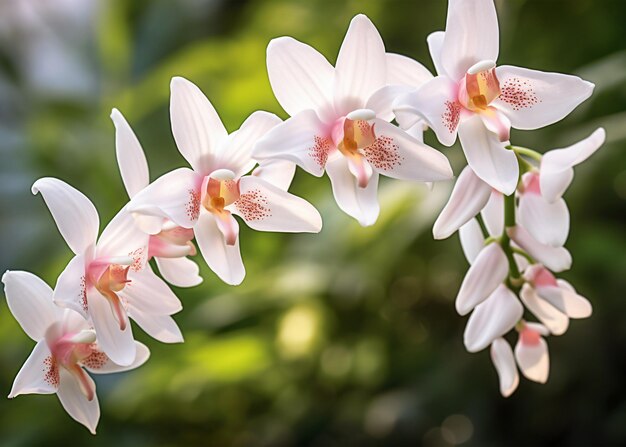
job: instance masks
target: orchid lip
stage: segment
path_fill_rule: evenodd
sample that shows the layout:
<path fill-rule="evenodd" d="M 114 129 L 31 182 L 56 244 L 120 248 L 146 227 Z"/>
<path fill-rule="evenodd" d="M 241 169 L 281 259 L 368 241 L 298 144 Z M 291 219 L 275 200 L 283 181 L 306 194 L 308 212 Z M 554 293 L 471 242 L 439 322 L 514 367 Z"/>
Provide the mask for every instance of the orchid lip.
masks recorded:
<path fill-rule="evenodd" d="M 233 171 L 226 169 L 217 169 L 210 174 L 209 177 L 216 180 L 225 181 L 233 180 L 237 177 Z"/>
<path fill-rule="evenodd" d="M 90 344 L 96 342 L 96 334 L 94 330 L 83 330 L 76 334 L 75 334 L 68 339 L 69 342 L 74 343 Z"/>
<path fill-rule="evenodd" d="M 357 109 L 347 114 L 346 117 L 347 118 L 354 121 L 357 120 L 362 120 L 367 121 L 372 120 L 376 118 L 376 114 L 373 110 L 369 109 Z"/>
<path fill-rule="evenodd" d="M 483 60 L 471 66 L 467 71 L 468 74 L 473 75 L 477 74 L 484 71 L 490 70 L 496 67 L 496 63 L 494 61 L 488 60 Z"/>

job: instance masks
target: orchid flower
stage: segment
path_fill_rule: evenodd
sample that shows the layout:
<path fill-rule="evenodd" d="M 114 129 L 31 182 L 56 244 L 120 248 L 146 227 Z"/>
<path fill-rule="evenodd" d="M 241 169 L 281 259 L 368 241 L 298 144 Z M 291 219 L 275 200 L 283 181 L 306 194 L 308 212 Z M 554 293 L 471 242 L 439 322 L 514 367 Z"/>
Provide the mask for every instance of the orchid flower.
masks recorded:
<path fill-rule="evenodd" d="M 100 410 L 94 382 L 85 371 L 101 374 L 125 371 L 139 367 L 146 362 L 150 354 L 148 348 L 139 342 L 134 342 L 136 354 L 132 362 L 127 367 L 117 364 L 102 350 L 96 333 L 91 325 L 79 314 L 72 310 L 59 307 L 53 303 L 53 290 L 38 277 L 30 273 L 21 271 L 7 271 L 2 278 L 5 288 L 5 293 L 9 309 L 28 336 L 37 343 L 15 379 L 8 398 L 13 398 L 22 394 L 52 394 L 56 393 L 63 407 L 71 417 L 89 429 L 94 435 L 100 414 Z"/>
<path fill-rule="evenodd" d="M 199 275 L 199 268 L 196 263 L 186 257 L 196 255 L 196 249 L 193 243 L 193 230 L 177 226 L 172 220 L 151 216 L 135 216 L 136 223 L 145 231 L 150 234 L 148 245 L 148 260 L 153 257 L 164 279 L 175 286 L 184 287 L 191 287 L 201 283 L 202 279 Z M 143 149 L 132 129 L 124 117 L 117 109 L 113 109 L 111 117 L 116 129 L 116 154 L 121 176 L 128 195 L 130 199 L 149 185 L 149 170 Z"/>
<path fill-rule="evenodd" d="M 98 238 L 99 216 L 94 206 L 86 196 L 66 183 L 54 178 L 43 178 L 36 181 L 32 188 L 34 194 L 41 193 L 63 237 L 75 255 L 59 277 L 54 290 L 54 302 L 60 306 L 74 310 L 92 321 L 97 334 L 100 347 L 118 365 L 130 365 L 135 360 L 136 348 L 129 319 L 133 319 L 144 331 L 157 340 L 168 343 L 182 342 L 182 334 L 171 316 L 182 309 L 181 303 L 164 281 L 154 274 L 146 262 L 148 251 L 148 236 L 137 228 L 131 215 L 124 208 L 116 215 Z"/>
<path fill-rule="evenodd" d="M 264 170 L 254 175 L 246 175 L 257 163 L 251 156 L 253 144 L 270 129 L 280 122 L 279 118 L 267 112 L 255 112 L 244 122 L 239 130 L 229 135 L 212 105 L 197 86 L 182 78 L 174 77 L 171 83 L 171 99 L 170 110 L 173 132 L 178 148 L 193 169 L 179 168 L 162 176 L 132 198 L 129 209 L 134 213 L 164 217 L 183 228 L 192 229 L 201 252 L 209 267 L 225 282 L 232 285 L 242 283 L 245 273 L 239 246 L 239 226 L 232 214 L 239 215 L 248 226 L 258 231 L 304 232 L 320 232 L 322 224 L 320 215 L 310 203 L 285 191 L 267 178 L 276 175 L 276 167 L 266 166 Z M 286 184 L 285 173 L 280 173 L 275 182 Z"/>
<path fill-rule="evenodd" d="M 517 184 L 519 168 L 515 153 L 506 149 L 511 127 L 518 129 L 537 129 L 561 120 L 591 95 L 594 85 L 575 76 L 544 72 L 511 66 L 495 66 L 499 50 L 498 20 L 493 0 L 449 0 L 446 30 L 432 33 L 427 40 L 438 75 L 415 92 L 398 97 L 393 110 L 402 126 L 410 126 L 418 119 L 423 119 L 435 132 L 440 142 L 447 146 L 453 145 L 458 135 L 468 162 L 478 177 L 507 196 L 514 192 Z"/>
<path fill-rule="evenodd" d="M 386 54 L 382 39 L 371 21 L 365 15 L 357 15 L 351 22 L 334 67 L 315 49 L 290 37 L 282 37 L 272 40 L 267 49 L 267 65 L 270 82 L 275 95 L 282 107 L 291 117 L 268 132 L 255 146 L 254 157 L 260 160 L 281 159 L 292 161 L 311 174 L 320 177 L 326 172 L 330 179 L 335 200 L 342 210 L 359 221 L 362 226 L 372 225 L 377 219 L 379 212 L 377 193 L 379 174 L 398 179 L 428 182 L 452 178 L 452 170 L 446 157 L 390 123 L 393 118 L 391 105 L 396 96 L 411 86 L 421 85 L 432 76 L 425 68 L 408 58 L 393 54 Z"/>

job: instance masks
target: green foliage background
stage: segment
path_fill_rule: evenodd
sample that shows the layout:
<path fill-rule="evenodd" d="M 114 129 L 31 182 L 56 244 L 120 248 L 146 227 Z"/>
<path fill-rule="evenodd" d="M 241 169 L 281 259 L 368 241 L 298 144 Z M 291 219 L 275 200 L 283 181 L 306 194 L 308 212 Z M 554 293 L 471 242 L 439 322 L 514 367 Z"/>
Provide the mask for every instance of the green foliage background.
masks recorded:
<path fill-rule="evenodd" d="M 420 185 L 384 181 L 379 194 L 383 211 L 377 225 L 365 229 L 336 209 L 327 178 L 317 179 L 298 171 L 292 190 L 317 205 L 325 220 L 321 235 L 290 235 L 255 233 L 242 226 L 241 243 L 248 274 L 242 287 L 225 287 L 198 257 L 205 283 L 198 288 L 177 291 L 185 307 L 176 317 L 187 339 L 183 345 L 163 345 L 135 331 L 153 352 L 147 365 L 130 373 L 96 377 L 103 414 L 95 437 L 69 419 L 54 396 L 21 396 L 14 400 L 0 399 L 0 445 L 5 446 L 91 445 L 96 446 L 209 446 L 528 445 L 624 445 L 626 441 L 626 240 L 625 236 L 626 162 L 626 3 L 620 0 L 498 0 L 502 44 L 499 63 L 576 74 L 597 84 L 594 96 L 562 122 L 535 132 L 512 131 L 512 143 L 542 150 L 570 145 L 603 125 L 609 136 L 604 148 L 576 171 L 576 179 L 566 196 L 572 216 L 572 230 L 567 246 L 575 256 L 572 270 L 562 275 L 593 302 L 594 314 L 590 320 L 574 321 L 565 336 L 549 338 L 552 374 L 544 387 L 524 380 L 513 397 L 502 399 L 488 351 L 468 355 L 461 344 L 465 319 L 454 313 L 453 300 L 467 266 L 456 238 L 433 242 L 429 229 L 448 195 L 449 185 L 437 185 L 431 193 Z M 0 1 L 0 271 L 10 268 L 34 271 L 52 284 L 71 256 L 41 199 L 30 194 L 30 184 L 40 176 L 59 176 L 84 192 L 95 202 L 104 223 L 123 205 L 126 198 L 114 157 L 114 131 L 108 116 L 113 105 L 124 113 L 144 145 L 153 178 L 184 164 L 171 137 L 168 114 L 169 78 L 181 74 L 199 85 L 217 108 L 229 130 L 234 130 L 254 110 L 265 109 L 286 117 L 272 95 L 265 71 L 265 47 L 271 38 L 287 34 L 315 46 L 333 62 L 350 19 L 357 12 L 366 12 L 378 27 L 389 51 L 404 53 L 432 68 L 424 38 L 445 25 L 445 0 L 356 0 L 348 1 L 228 0 L 143 1 L 101 0 L 79 26 L 73 26 L 77 2 L 61 1 L 55 14 L 24 26 L 10 14 L 20 2 Z M 14 377 L 33 346 L 0 300 L 0 394 L 7 395 Z M 39 38 L 49 43 L 52 35 L 74 57 L 76 72 L 63 60 L 45 61 L 46 51 L 29 56 Z M 59 87 L 45 83 L 49 67 L 68 73 Z M 444 149 L 458 173 L 464 162 L 459 146 Z M 426 141 L 441 149 L 430 132 Z M 42 0 L 23 1 L 41 7 Z"/>

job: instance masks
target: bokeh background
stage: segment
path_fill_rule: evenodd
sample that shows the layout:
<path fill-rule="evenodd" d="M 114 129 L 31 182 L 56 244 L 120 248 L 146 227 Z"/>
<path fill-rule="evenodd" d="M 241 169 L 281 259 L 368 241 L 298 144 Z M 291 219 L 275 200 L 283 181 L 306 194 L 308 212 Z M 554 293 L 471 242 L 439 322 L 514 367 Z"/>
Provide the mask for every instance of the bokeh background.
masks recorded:
<path fill-rule="evenodd" d="M 243 286 L 227 288 L 198 258 L 205 281 L 199 288 L 177 290 L 185 308 L 176 318 L 187 340 L 181 345 L 163 345 L 135 331 L 153 352 L 148 364 L 130 373 L 95 377 L 103 410 L 97 437 L 69 419 L 54 396 L 21 396 L 14 400 L 0 399 L 0 445 L 5 446 L 93 445 L 98 446 L 323 446 L 418 445 L 433 446 L 626 445 L 626 150 L 626 4 L 621 0 L 497 0 L 501 32 L 500 63 L 577 74 L 597 84 L 594 96 L 562 122 L 536 132 L 513 132 L 512 142 L 542 151 L 569 145 L 603 125 L 608 133 L 607 145 L 576 171 L 576 179 L 566 196 L 574 223 L 567 246 L 574 255 L 574 267 L 563 275 L 594 303 L 594 317 L 572 323 L 566 335 L 549 338 L 552 366 L 549 382 L 542 386 L 523 380 L 513 397 L 502 399 L 488 351 L 468 355 L 461 342 L 465 320 L 454 312 L 453 300 L 467 266 L 456 237 L 433 242 L 430 229 L 451 185 L 437 185 L 431 193 L 422 185 L 384 181 L 379 192 L 383 211 L 376 226 L 364 229 L 336 208 L 327 178 L 316 179 L 298 170 L 292 191 L 318 205 L 325 222 L 320 236 L 256 233 L 242 226 L 241 243 L 248 274 Z M 333 62 L 350 19 L 357 12 L 366 12 L 379 28 L 389 51 L 404 53 L 432 68 L 425 42 L 426 35 L 445 26 L 445 0 L 384 1 L 190 0 L 169 1 L 0 0 L 0 271 L 10 268 L 34 271 L 52 285 L 71 256 L 40 197 L 30 195 L 30 186 L 39 176 L 60 176 L 93 199 L 104 223 L 124 204 L 126 198 L 114 157 L 114 131 L 108 115 L 117 106 L 132 124 L 148 156 L 152 178 L 184 164 L 171 137 L 168 113 L 169 79 L 181 74 L 199 85 L 217 108 L 229 130 L 234 130 L 254 110 L 265 109 L 286 117 L 272 95 L 265 71 L 265 47 L 271 38 L 287 34 L 313 45 Z M 7 395 L 14 377 L 33 346 L 0 300 L 0 394 Z M 458 173 L 464 162 L 459 147 L 444 149 Z M 430 132 L 427 141 L 440 148 Z"/>

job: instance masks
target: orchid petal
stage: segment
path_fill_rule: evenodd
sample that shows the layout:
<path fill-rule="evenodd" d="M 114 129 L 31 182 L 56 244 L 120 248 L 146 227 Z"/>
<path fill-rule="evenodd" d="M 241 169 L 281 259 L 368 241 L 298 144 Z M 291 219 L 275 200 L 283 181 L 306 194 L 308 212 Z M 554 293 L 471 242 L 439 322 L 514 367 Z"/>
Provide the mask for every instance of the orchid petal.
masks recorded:
<path fill-rule="evenodd" d="M 334 99 L 335 109 L 340 116 L 344 116 L 354 110 L 363 108 L 368 98 L 377 90 L 386 84 L 387 74 L 385 47 L 381 37 L 374 25 L 364 14 L 358 14 L 352 20 L 339 52 L 336 63 L 334 83 Z"/>
<path fill-rule="evenodd" d="M 259 231 L 298 232 L 318 233 L 322 227 L 322 220 L 318 211 L 306 200 L 286 192 L 264 180 L 253 176 L 245 176 L 239 181 L 240 197 L 231 207 L 233 213 L 242 217 L 249 227 Z"/>
<path fill-rule="evenodd" d="M 181 77 L 173 77 L 170 86 L 171 91 L 170 114 L 173 135 L 180 153 L 189 163 L 196 172 L 205 175 L 216 169 L 213 165 L 214 157 L 221 141 L 227 137 L 227 132 L 220 118 L 209 100 L 195 84 Z"/>
<path fill-rule="evenodd" d="M 484 247 L 485 242 L 483 234 L 477 220 L 473 218 L 459 228 L 459 236 L 463 252 L 469 264 L 473 264 L 477 256 Z"/>
<path fill-rule="evenodd" d="M 487 130 L 479 116 L 474 116 L 462 122 L 459 128 L 459 137 L 468 162 L 478 177 L 505 195 L 511 195 L 515 190 L 518 182 L 519 170 L 518 163 L 515 153 L 511 150 L 504 149 L 505 144 L 499 141 L 498 136 Z"/>
<path fill-rule="evenodd" d="M 482 209 L 481 214 L 488 231 L 491 236 L 500 236 L 504 230 L 504 196 L 498 191 L 492 190 L 491 195 L 485 207 Z"/>
<path fill-rule="evenodd" d="M 491 243 L 482 249 L 469 269 L 462 283 L 455 302 L 457 312 L 461 315 L 465 315 L 482 302 L 505 280 L 508 274 L 509 266 L 506 256 L 499 243 Z"/>
<path fill-rule="evenodd" d="M 504 338 L 497 338 L 492 343 L 490 352 L 492 361 L 499 377 L 500 391 L 503 397 L 508 397 L 515 391 L 519 383 L 519 377 L 512 348 Z"/>
<path fill-rule="evenodd" d="M 32 194 L 41 193 L 49 209 L 60 232 L 70 248 L 76 254 L 82 254 L 87 248 L 95 243 L 99 230 L 99 219 L 98 214 L 93 204 L 84 194 L 61 180 L 47 177 L 37 180 L 32 187 Z"/>
<path fill-rule="evenodd" d="M 555 247 L 559 247 L 564 245 L 569 233 L 570 219 L 568 207 L 562 198 L 552 203 L 548 202 L 542 195 L 535 193 L 529 191 L 520 195 L 518 210 L 518 221 L 539 243 Z"/>
<path fill-rule="evenodd" d="M 141 269 L 147 261 L 147 248 L 149 240 L 149 236 L 138 228 L 135 223 L 131 213 L 124 207 L 110 222 L 103 231 L 97 243 L 96 254 L 97 258 L 104 257 L 130 256 L 133 260 L 132 269 L 137 270 Z"/>
<path fill-rule="evenodd" d="M 407 86 L 401 85 L 386 85 L 379 89 L 371 96 L 370 96 L 365 105 L 365 109 L 371 110 L 375 112 L 377 117 L 388 122 L 393 120 L 395 116 L 393 110 L 393 106 L 397 98 L 402 95 L 415 90 Z"/>
<path fill-rule="evenodd" d="M 68 264 L 64 270 L 59 276 L 56 283 L 53 295 L 54 303 L 61 307 L 71 309 L 79 313 L 86 318 L 88 309 L 87 307 L 86 286 L 86 267 L 87 265 L 85 256 L 81 255 L 76 255 Z"/>
<path fill-rule="evenodd" d="M 139 272 L 129 272 L 128 278 L 130 281 L 119 294 L 125 298 L 127 303 L 132 305 L 135 308 L 143 312 L 154 315 L 170 315 L 183 309 L 180 301 L 164 281 L 155 274 L 147 264 L 146 268 Z"/>
<path fill-rule="evenodd" d="M 561 120 L 593 93 L 594 85 L 576 76 L 555 73 L 551 73 L 511 66 L 498 66 L 495 71 L 500 84 L 501 94 L 492 104 L 503 111 L 511 121 L 512 127 L 526 130 L 535 129 L 547 126 Z"/>
<path fill-rule="evenodd" d="M 523 307 L 513 292 L 504 285 L 500 284 L 495 290 L 486 300 L 477 306 L 468 321 L 464 334 L 464 342 L 466 349 L 470 352 L 477 352 L 489 346 L 495 339 L 500 337 L 509 332 L 522 317 L 523 313 Z"/>
<path fill-rule="evenodd" d="M 434 224 L 433 229 L 433 235 L 435 239 L 444 239 L 450 236 L 480 212 L 486 205 L 491 195 L 492 188 L 486 183 L 476 176 L 470 166 L 466 166 L 458 177 L 449 199 Z"/>
<path fill-rule="evenodd" d="M 199 274 L 199 267 L 195 262 L 185 257 L 175 258 L 163 258 L 155 257 L 155 258 L 159 271 L 165 280 L 171 284 L 178 287 L 192 287 L 198 285 L 203 282 L 203 278 Z"/>
<path fill-rule="evenodd" d="M 90 402 L 82 392 L 78 380 L 68 371 L 61 367 L 60 372 L 61 377 L 60 384 L 57 394 L 60 401 L 63 407 L 72 418 L 86 427 L 93 434 L 95 434 L 100 415 L 100 411 L 98 399 L 96 394 Z M 85 378 L 95 390 L 95 384 L 91 378 L 85 374 Z"/>
<path fill-rule="evenodd" d="M 575 289 L 567 282 L 561 279 L 556 279 L 558 287 L 536 287 L 537 294 L 547 301 L 561 312 L 565 313 L 568 317 L 577 319 L 589 317 L 592 313 L 592 307 L 590 302 L 584 297 L 576 293 Z"/>
<path fill-rule="evenodd" d="M 433 76 L 428 69 L 414 59 L 403 55 L 392 53 L 386 53 L 387 75 L 387 85 L 396 85 L 417 88 L 433 78 Z"/>
<path fill-rule="evenodd" d="M 268 159 L 262 161 L 257 168 L 253 169 L 252 176 L 260 178 L 285 191 L 288 190 L 295 174 L 296 164 L 290 161 L 282 160 L 277 160 Z"/>
<path fill-rule="evenodd" d="M 30 355 L 18 373 L 15 379 L 8 397 L 13 398 L 22 394 L 52 394 L 56 392 L 59 385 L 59 369 L 56 363 L 52 359 L 50 350 L 45 339 L 42 339 L 38 341 Z"/>
<path fill-rule="evenodd" d="M 521 337 L 516 345 L 515 350 L 515 356 L 518 364 L 523 375 L 530 380 L 540 383 L 546 383 L 549 373 L 549 361 L 548 348 L 547 344 L 543 338 L 539 338 L 537 345 L 528 345 L 522 342 Z"/>
<path fill-rule="evenodd" d="M 116 156 L 122 179 L 129 197 L 132 197 L 149 184 L 149 171 L 147 161 L 143 150 L 134 132 L 120 111 L 114 108 L 110 116 L 116 128 L 115 140 L 116 150 Z"/>
<path fill-rule="evenodd" d="M 554 272 L 561 272 L 567 270 L 571 267 L 572 258 L 568 250 L 563 247 L 555 247 L 539 243 L 522 227 L 518 225 L 506 229 L 510 238 L 514 240 L 520 247 L 536 260 L 541 263 Z"/>
<path fill-rule="evenodd" d="M 178 326 L 173 318 L 168 315 L 150 315 L 137 310 L 130 306 L 129 311 L 132 315 L 133 320 L 138 324 L 141 329 L 154 339 L 164 343 L 172 344 L 173 343 L 183 343 L 184 341 L 183 336 Z"/>
<path fill-rule="evenodd" d="M 121 366 L 116 364 L 109 359 L 103 351 L 95 351 L 88 357 L 81 362 L 82 366 L 90 372 L 96 374 L 105 374 L 123 372 L 135 369 L 144 364 L 150 358 L 150 350 L 142 343 L 135 341 L 136 351 L 136 357 L 132 364 L 125 366 Z"/>
<path fill-rule="evenodd" d="M 541 298 L 529 284 L 524 284 L 520 293 L 520 297 L 525 306 L 549 329 L 552 334 L 559 335 L 565 333 L 569 325 L 569 318 L 548 302 Z"/>
<path fill-rule="evenodd" d="M 449 76 L 445 70 L 441 61 L 441 53 L 445 35 L 445 31 L 437 31 L 433 32 L 427 36 L 427 42 L 431 59 L 435 68 L 437 75 L 442 76 Z"/>

